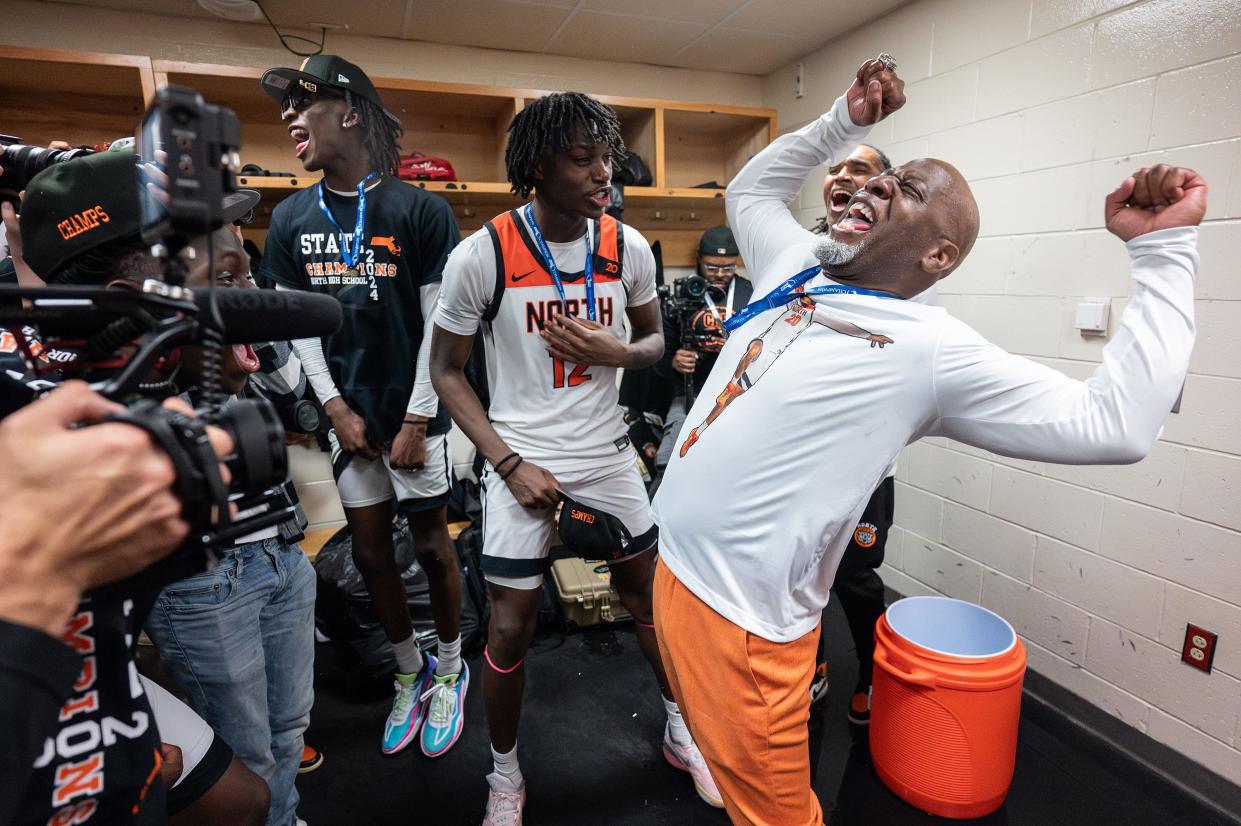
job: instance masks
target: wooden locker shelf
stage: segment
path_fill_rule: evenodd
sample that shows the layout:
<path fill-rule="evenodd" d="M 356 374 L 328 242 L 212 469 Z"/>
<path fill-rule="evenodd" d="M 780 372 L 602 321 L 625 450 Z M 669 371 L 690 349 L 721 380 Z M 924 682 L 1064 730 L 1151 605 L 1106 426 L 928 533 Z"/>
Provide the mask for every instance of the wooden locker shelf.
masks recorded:
<path fill-rule="evenodd" d="M 97 144 L 131 133 L 155 88 L 166 82 L 195 88 L 209 101 L 235 110 L 242 125 L 241 163 L 255 163 L 267 170 L 292 173 L 293 177 L 242 176 L 239 183 L 264 194 L 256 225 L 246 233 L 261 238 L 272 208 L 295 190 L 317 183 L 319 174 L 306 174 L 293 154 L 293 145 L 279 117 L 278 105 L 260 89 L 261 68 L 152 59 L 146 57 L 0 46 L 0 130 L 16 134 L 28 143 L 43 144 L 58 138 L 74 144 Z M 776 112 L 768 109 L 599 95 L 618 112 L 626 144 L 646 161 L 654 177 L 652 186 L 625 189 L 625 220 L 652 239 L 663 241 L 665 263 L 672 266 L 692 265 L 699 233 L 724 221 L 723 189 L 692 188 L 712 180 L 725 185 L 747 160 L 776 136 Z M 406 130 L 401 142 L 404 151 L 443 157 L 453 164 L 461 182 L 409 182 L 440 195 L 451 204 L 464 232 L 473 230 L 497 212 L 520 204 L 504 180 L 503 155 L 509 121 L 526 103 L 546 93 L 540 90 L 374 77 L 386 107 L 399 116 Z"/>

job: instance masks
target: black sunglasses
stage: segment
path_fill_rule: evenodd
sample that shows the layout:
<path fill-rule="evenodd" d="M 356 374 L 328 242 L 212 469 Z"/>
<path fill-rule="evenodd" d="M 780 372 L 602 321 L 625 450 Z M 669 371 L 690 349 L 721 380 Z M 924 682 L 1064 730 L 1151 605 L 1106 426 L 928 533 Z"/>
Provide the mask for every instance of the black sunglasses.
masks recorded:
<path fill-rule="evenodd" d="M 344 99 L 344 95 L 326 91 L 312 92 L 298 86 L 281 100 L 281 113 L 289 110 L 300 111 L 319 99 L 336 100 Z"/>

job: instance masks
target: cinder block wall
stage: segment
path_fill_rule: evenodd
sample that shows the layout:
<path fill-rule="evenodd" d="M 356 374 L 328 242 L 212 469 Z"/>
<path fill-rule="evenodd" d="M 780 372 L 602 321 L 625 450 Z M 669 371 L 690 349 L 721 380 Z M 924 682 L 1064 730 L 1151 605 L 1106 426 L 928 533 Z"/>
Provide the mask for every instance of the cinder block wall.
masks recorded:
<path fill-rule="evenodd" d="M 941 284 L 941 303 L 999 345 L 1082 379 L 1094 370 L 1106 339 L 1082 337 L 1073 327 L 1074 307 L 1085 296 L 1110 300 L 1112 329 L 1132 290 L 1123 245 L 1103 229 L 1103 197 L 1135 168 L 1166 161 L 1196 168 L 1210 184 L 1210 208 L 1203 228 L 1196 305 L 1199 335 L 1182 406 L 1147 459 L 1129 467 L 1075 468 L 1004 459 L 945 439 L 927 440 L 906 450 L 898 473 L 897 524 L 882 572 L 888 583 L 904 594 L 943 594 L 981 603 L 1009 618 L 1027 642 L 1031 667 L 1234 782 L 1241 782 L 1241 266 L 1241 5 L 1233 0 L 1147 0 L 921 0 L 843 36 L 805 59 L 806 97 L 794 99 L 793 65 L 766 78 L 766 105 L 778 108 L 782 129 L 796 128 L 829 107 L 864 59 L 886 49 L 898 59 L 910 102 L 873 131 L 871 140 L 898 162 L 929 155 L 954 162 L 971 181 L 982 215 L 981 238 L 966 264 Z M 1220 633 L 1214 672 L 1209 676 L 1181 664 L 1179 656 L 1187 621 Z M 822 214 L 821 176 L 815 175 L 794 207 L 807 225 Z"/>

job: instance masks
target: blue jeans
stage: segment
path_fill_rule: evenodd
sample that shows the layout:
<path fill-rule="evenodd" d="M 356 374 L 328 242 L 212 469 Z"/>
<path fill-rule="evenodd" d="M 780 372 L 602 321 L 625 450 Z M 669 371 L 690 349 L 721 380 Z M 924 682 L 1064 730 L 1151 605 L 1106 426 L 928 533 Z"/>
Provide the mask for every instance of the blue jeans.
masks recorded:
<path fill-rule="evenodd" d="M 295 823 L 298 798 L 295 782 L 313 698 L 313 612 L 317 580 L 312 566 L 297 545 L 273 538 L 238 546 L 225 555 L 217 568 L 168 585 L 161 594 L 147 622 L 147 632 L 158 648 L 165 666 L 187 692 L 190 703 L 247 766 L 267 782 L 272 796 L 267 826 L 291 826 Z"/>

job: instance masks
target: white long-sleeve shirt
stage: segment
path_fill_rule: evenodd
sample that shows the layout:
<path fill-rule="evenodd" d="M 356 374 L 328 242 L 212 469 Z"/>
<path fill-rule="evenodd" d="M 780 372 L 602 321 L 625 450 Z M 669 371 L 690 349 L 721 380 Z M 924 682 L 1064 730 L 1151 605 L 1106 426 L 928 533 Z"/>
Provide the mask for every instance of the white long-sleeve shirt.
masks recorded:
<path fill-rule="evenodd" d="M 1096 372 L 1084 383 L 998 348 L 939 307 L 857 294 L 815 296 L 813 309 L 798 301 L 755 317 L 731 335 L 688 418 L 676 454 L 694 427 L 698 435 L 683 456 L 674 455 L 653 505 L 665 564 L 693 593 L 730 621 L 767 640 L 788 642 L 812 631 L 826 605 L 835 570 L 867 500 L 903 446 L 923 436 L 946 436 L 1007 456 L 1075 464 L 1125 463 L 1140 460 L 1153 444 L 1183 382 L 1194 340 L 1193 279 L 1197 266 L 1196 227 L 1145 234 L 1128 242 L 1135 290 Z M 865 133 L 851 124 L 842 99 L 821 119 L 776 141 L 751 161 L 729 188 L 727 206 L 734 233 L 761 295 L 811 262 L 814 236 L 806 237 L 786 208 L 814 166 L 842 158 Z M 739 381 L 745 389 L 706 427 L 704 423 L 754 341 L 764 346 Z"/>

